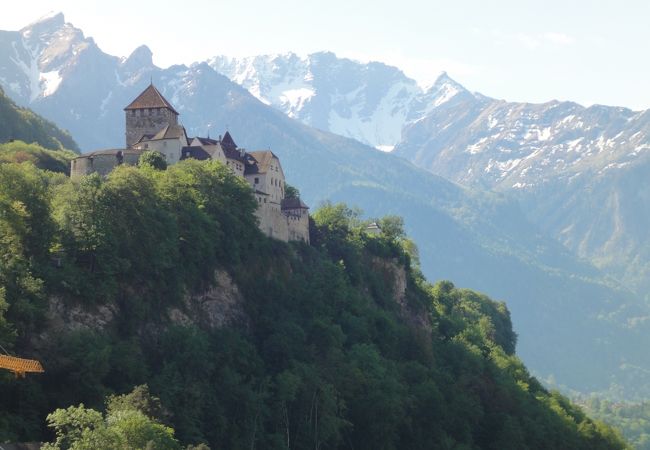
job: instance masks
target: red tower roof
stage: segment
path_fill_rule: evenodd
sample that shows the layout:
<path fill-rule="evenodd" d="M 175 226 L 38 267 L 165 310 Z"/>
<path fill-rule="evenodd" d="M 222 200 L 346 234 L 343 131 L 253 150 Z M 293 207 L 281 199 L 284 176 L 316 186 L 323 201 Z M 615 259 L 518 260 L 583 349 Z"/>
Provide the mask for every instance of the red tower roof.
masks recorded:
<path fill-rule="evenodd" d="M 126 110 L 131 110 L 151 108 L 167 108 L 177 115 L 179 114 L 173 107 L 156 88 L 153 84 L 150 84 L 136 99 L 123 109 Z"/>

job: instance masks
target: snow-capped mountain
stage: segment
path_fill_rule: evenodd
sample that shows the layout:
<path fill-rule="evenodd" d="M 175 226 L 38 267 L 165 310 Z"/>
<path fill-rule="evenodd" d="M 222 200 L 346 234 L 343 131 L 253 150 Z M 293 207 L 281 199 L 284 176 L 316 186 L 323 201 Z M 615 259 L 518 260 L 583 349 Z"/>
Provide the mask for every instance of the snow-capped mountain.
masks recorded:
<path fill-rule="evenodd" d="M 291 54 L 234 59 L 218 56 L 208 61 L 211 66 L 247 89 L 259 99 L 306 124 L 359 140 L 381 149 L 389 150 L 430 171 L 464 185 L 512 193 L 532 220 L 569 248 L 642 292 L 650 288 L 650 241 L 645 231 L 650 227 L 650 220 L 642 211 L 650 210 L 650 200 L 644 195 L 646 183 L 639 175 L 650 157 L 650 111 L 635 112 L 625 108 L 598 105 L 585 107 L 572 102 L 553 101 L 543 104 L 511 103 L 471 92 L 443 73 L 429 89 L 423 90 L 397 68 L 378 63 L 365 64 L 337 57 L 330 53 L 316 53 L 303 58 Z"/>
<path fill-rule="evenodd" d="M 0 68 L 0 83 L 23 101 L 33 102 L 37 99 L 47 97 L 55 93 L 59 87 L 73 58 L 95 43 L 90 39 L 85 39 L 81 31 L 65 23 L 62 13 L 43 18 L 17 32 L 3 32 L 0 38 L 2 46 L 2 52 L 13 64 L 3 64 Z"/>
<path fill-rule="evenodd" d="M 511 103 L 475 96 L 456 99 L 429 112 L 424 119 L 407 125 L 402 140 L 395 153 L 406 157 L 421 166 L 466 185 L 479 185 L 501 190 L 516 189 L 531 190 L 551 179 L 579 177 L 589 173 L 602 172 L 626 166 L 650 149 L 650 111 L 635 112 L 625 108 L 596 105 L 586 108 L 575 103 L 554 101 L 543 104 Z"/>
<path fill-rule="evenodd" d="M 407 125 L 395 153 L 435 173 L 465 185 L 496 190 L 516 196 L 531 220 L 581 257 L 587 259 L 629 285 L 645 292 L 650 286 L 650 241 L 647 231 L 650 227 L 650 216 L 646 212 L 650 207 L 650 184 L 642 174 L 650 168 L 650 111 L 633 111 L 625 108 L 597 105 L 586 107 L 570 102 L 554 101 L 542 104 L 512 103 L 477 95 L 471 96 L 458 96 L 430 111 L 425 118 Z"/>
<path fill-rule="evenodd" d="M 261 101 L 308 125 L 351 138 L 385 151 L 390 151 L 401 139 L 402 130 L 407 123 L 421 119 L 428 112 L 456 95 L 466 90 L 443 73 L 429 89 L 424 90 L 397 68 L 376 62 L 364 64 L 351 60 L 337 57 L 333 53 L 321 52 L 304 57 L 300 57 L 293 53 L 278 55 L 265 55 L 239 59 L 217 56 L 208 61 L 213 68 L 244 87 Z"/>

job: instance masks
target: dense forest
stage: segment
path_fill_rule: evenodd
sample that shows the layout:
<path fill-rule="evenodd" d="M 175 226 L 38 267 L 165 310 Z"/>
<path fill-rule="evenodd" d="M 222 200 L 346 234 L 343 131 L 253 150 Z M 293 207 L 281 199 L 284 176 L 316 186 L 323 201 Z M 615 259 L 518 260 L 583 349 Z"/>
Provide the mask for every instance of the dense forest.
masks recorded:
<path fill-rule="evenodd" d="M 370 236 L 359 212 L 342 204 L 325 204 L 312 214 L 311 244 L 278 242 L 260 234 L 253 214 L 256 204 L 249 186 L 217 162 L 185 161 L 160 171 L 147 162 L 138 167 L 120 167 L 104 179 L 95 175 L 74 179 L 27 162 L 0 163 L 0 343 L 12 353 L 42 360 L 46 373 L 19 379 L 8 373 L 0 373 L 0 441 L 51 441 L 47 448 L 179 448 L 183 445 L 230 449 L 316 448 L 395 449 L 621 449 L 627 446 L 611 428 L 586 416 L 584 412 L 557 392 L 549 392 L 529 373 L 515 354 L 516 337 L 505 305 L 445 281 L 430 286 L 417 269 L 417 249 L 404 235 L 399 217 L 380 218 L 383 232 Z M 228 296 L 228 311 L 202 311 L 207 291 Z"/>
<path fill-rule="evenodd" d="M 67 149 L 76 152 L 80 151 L 72 138 L 69 133 L 60 129 L 53 123 L 36 114 L 29 109 L 20 107 L 6 95 L 0 86 L 0 143 L 15 140 L 21 140 L 28 143 L 35 143 L 49 150 L 58 150 Z"/>

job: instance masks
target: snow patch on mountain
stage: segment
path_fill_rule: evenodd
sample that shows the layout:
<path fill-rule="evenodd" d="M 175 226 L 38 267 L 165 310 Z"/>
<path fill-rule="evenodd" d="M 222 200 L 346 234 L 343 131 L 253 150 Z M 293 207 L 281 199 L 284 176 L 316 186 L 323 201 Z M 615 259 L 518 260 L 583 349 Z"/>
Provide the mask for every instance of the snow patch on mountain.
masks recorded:
<path fill-rule="evenodd" d="M 242 86 L 261 101 L 308 125 L 323 129 L 361 141 L 382 151 L 390 151 L 400 142 L 403 129 L 408 123 L 422 119 L 433 109 L 444 104 L 465 90 L 443 73 L 432 87 L 425 91 L 414 81 L 395 68 L 378 63 L 362 63 L 337 57 L 330 53 L 315 53 L 303 58 L 291 53 L 276 55 L 265 55 L 238 59 L 222 56 L 213 57 L 207 62 L 216 70 Z"/>
<path fill-rule="evenodd" d="M 42 95 L 45 97 L 53 94 L 58 88 L 62 80 L 62 78 L 58 70 L 54 70 L 54 71 L 42 73 L 40 74 L 40 78 L 42 86 Z"/>

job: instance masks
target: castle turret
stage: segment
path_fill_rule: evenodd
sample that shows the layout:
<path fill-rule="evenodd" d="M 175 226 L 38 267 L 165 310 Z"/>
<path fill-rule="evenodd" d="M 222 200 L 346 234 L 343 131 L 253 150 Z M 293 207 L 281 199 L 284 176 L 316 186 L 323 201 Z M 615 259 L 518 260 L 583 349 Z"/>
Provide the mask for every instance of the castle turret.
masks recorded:
<path fill-rule="evenodd" d="M 135 100 L 124 109 L 126 118 L 126 147 L 130 148 L 139 141 L 143 136 L 152 137 L 164 127 L 172 125 L 178 125 L 178 113 L 173 107 L 151 83 Z"/>

